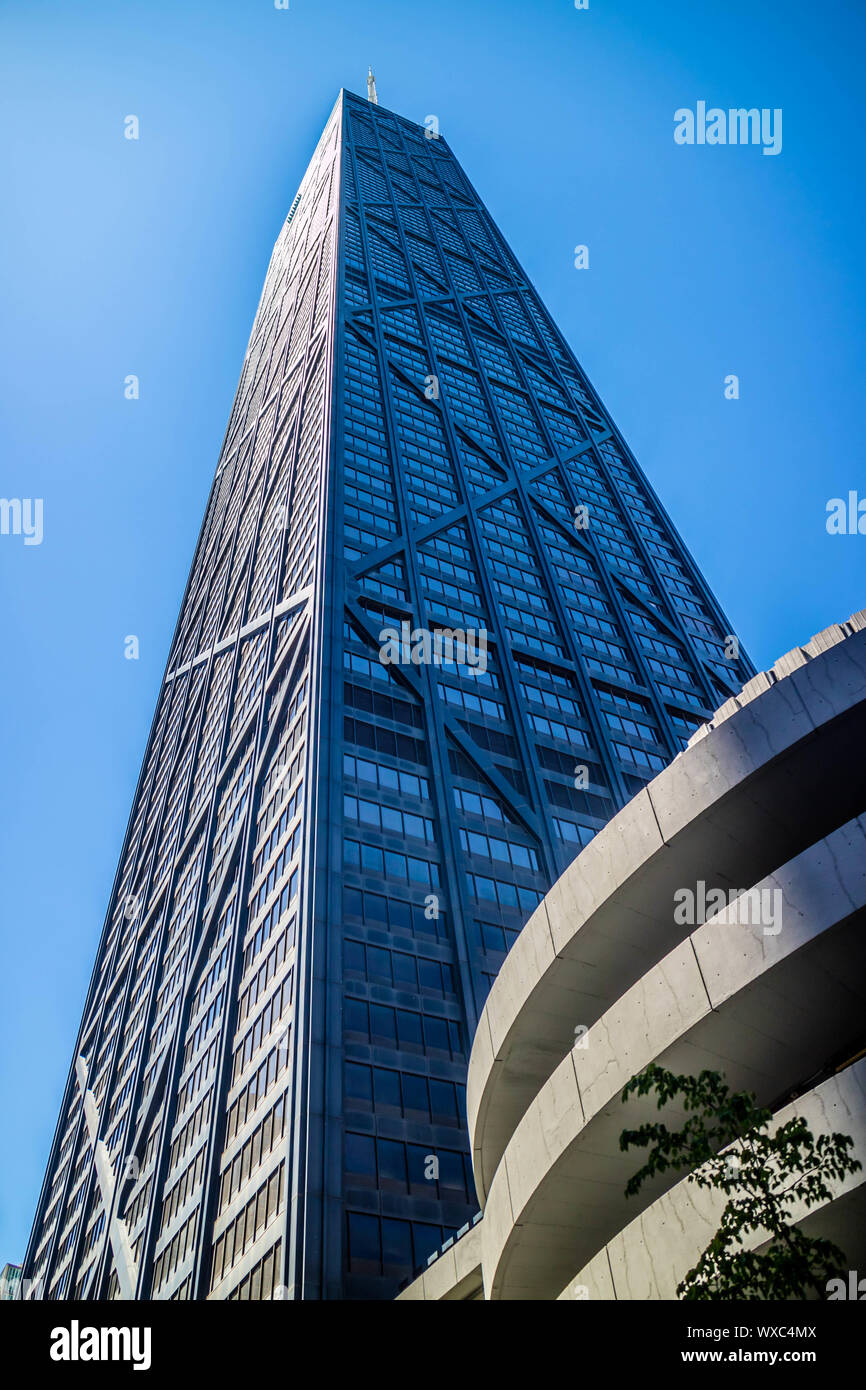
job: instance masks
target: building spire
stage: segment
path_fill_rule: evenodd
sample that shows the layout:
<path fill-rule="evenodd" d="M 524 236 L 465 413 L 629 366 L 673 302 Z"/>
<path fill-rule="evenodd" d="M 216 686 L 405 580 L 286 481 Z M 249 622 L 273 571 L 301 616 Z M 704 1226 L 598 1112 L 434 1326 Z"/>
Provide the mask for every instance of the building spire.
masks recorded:
<path fill-rule="evenodd" d="M 374 104 L 378 104 L 378 99 L 376 89 L 375 78 L 370 64 L 368 72 L 367 80 L 368 100 Z"/>

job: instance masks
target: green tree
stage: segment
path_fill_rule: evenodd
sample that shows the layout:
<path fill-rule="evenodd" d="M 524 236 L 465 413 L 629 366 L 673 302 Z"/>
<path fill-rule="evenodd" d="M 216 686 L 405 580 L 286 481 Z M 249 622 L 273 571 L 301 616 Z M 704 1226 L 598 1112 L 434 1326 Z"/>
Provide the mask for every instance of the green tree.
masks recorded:
<path fill-rule="evenodd" d="M 813 1136 L 804 1118 L 795 1118 L 771 1131 L 772 1111 L 757 1105 L 754 1093 L 731 1092 L 720 1073 L 704 1070 L 699 1076 L 677 1075 L 653 1063 L 626 1084 L 621 1100 L 657 1092 L 659 1109 L 676 1098 L 689 1115 L 681 1129 L 672 1131 L 663 1123 L 649 1123 L 620 1134 L 620 1150 L 650 1147 L 647 1162 L 631 1177 L 625 1189 L 627 1197 L 637 1194 L 646 1180 L 672 1169 L 689 1169 L 688 1181 L 722 1192 L 728 1197 L 718 1230 L 696 1264 L 677 1287 L 678 1296 L 687 1300 L 803 1299 L 811 1292 L 825 1298 L 827 1280 L 846 1267 L 845 1254 L 830 1241 L 808 1236 L 790 1220 L 795 1205 L 814 1206 L 831 1198 L 830 1182 L 858 1171 L 862 1165 L 849 1153 L 854 1141 L 844 1134 Z M 760 1233 L 761 1253 L 742 1247 L 750 1233 Z"/>

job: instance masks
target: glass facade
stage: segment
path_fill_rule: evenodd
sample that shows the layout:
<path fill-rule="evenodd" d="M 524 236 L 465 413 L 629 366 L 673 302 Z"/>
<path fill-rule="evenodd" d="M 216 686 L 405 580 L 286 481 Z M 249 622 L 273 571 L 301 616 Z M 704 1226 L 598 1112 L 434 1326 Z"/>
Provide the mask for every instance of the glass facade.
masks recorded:
<path fill-rule="evenodd" d="M 753 673 L 729 641 L 730 628 L 608 415 L 443 138 L 346 92 L 340 96 L 274 249 L 184 598 L 140 777 L 24 1269 L 34 1295 L 50 1298 L 385 1298 L 476 1210 L 464 1123 L 466 1056 L 487 991 L 515 935 L 553 880 L 613 813 L 673 757 L 694 729 Z"/>

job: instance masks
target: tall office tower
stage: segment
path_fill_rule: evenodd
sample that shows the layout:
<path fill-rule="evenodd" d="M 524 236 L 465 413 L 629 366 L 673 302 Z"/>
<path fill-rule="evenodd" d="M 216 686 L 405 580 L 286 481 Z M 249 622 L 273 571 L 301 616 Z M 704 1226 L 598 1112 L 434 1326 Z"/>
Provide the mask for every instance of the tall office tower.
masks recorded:
<path fill-rule="evenodd" d="M 731 629 L 579 366 L 442 137 L 346 92 L 340 96 L 278 238 L 262 294 L 159 697 L 23 1273 L 43 1298 L 384 1298 L 476 1210 L 462 1116 L 466 1057 L 484 997 L 511 941 L 550 883 L 614 812 L 675 755 L 691 731 L 752 673 L 725 645 Z"/>

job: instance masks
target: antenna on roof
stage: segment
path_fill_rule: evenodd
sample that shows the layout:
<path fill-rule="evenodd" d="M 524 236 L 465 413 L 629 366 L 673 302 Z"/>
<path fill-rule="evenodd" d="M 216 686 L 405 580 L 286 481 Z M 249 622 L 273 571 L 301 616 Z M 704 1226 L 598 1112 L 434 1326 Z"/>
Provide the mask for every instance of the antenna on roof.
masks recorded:
<path fill-rule="evenodd" d="M 375 78 L 370 64 L 367 79 L 368 100 L 373 104 L 378 104 L 378 99 L 376 89 Z"/>

